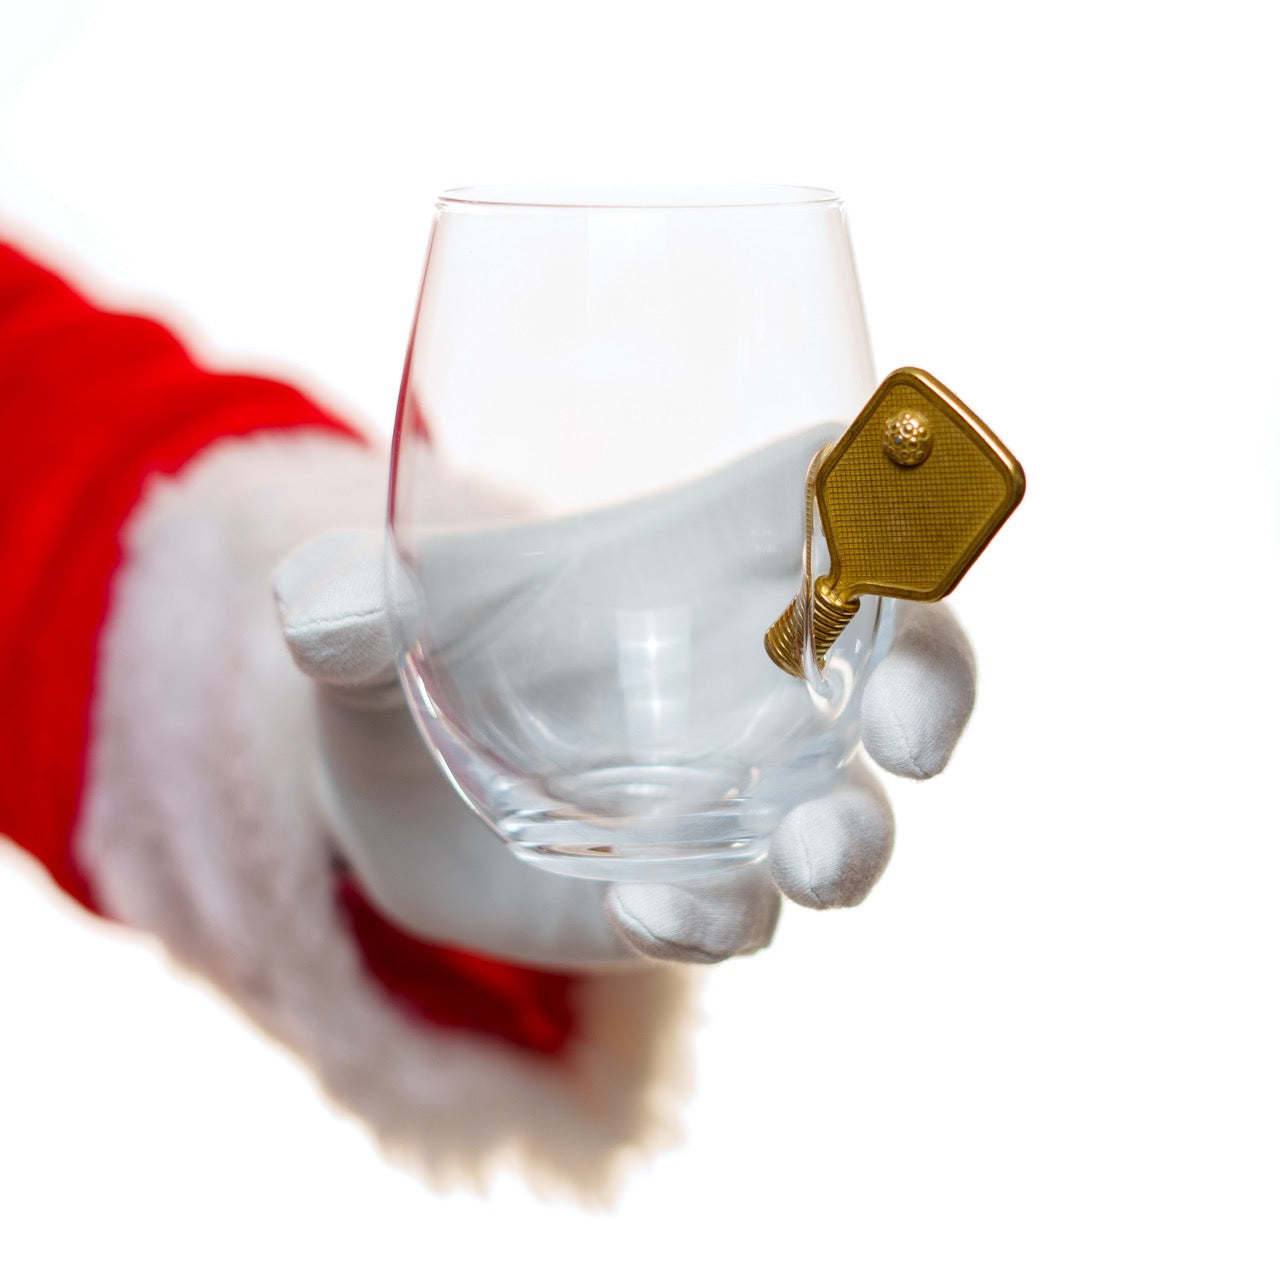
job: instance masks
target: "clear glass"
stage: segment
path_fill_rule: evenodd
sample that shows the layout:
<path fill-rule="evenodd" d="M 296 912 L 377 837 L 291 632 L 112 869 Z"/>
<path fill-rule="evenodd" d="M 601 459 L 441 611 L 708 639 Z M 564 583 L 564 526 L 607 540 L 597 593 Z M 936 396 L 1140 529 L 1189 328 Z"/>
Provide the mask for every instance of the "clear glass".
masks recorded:
<path fill-rule="evenodd" d="M 841 204 L 832 193 L 803 187 L 620 190 L 477 188 L 445 194 L 437 208 L 397 416 L 389 513 L 388 581 L 404 688 L 423 735 L 463 798 L 522 858 L 567 874 L 617 880 L 691 877 L 759 858 L 773 829 L 792 806 L 829 791 L 858 746 L 860 687 L 891 626 L 888 603 L 870 598 L 828 656 L 824 677 L 804 683 L 774 667 L 762 636 L 799 589 L 805 526 L 805 473 L 812 454 L 847 428 L 875 386 L 856 273 Z"/>

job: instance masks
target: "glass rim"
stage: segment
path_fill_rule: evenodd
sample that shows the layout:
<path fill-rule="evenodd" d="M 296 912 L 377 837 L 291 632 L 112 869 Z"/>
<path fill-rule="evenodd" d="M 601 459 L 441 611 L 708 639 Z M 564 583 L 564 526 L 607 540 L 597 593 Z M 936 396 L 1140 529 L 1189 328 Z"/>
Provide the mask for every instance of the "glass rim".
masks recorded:
<path fill-rule="evenodd" d="M 436 206 L 446 209 L 665 210 L 663 211 L 797 207 L 840 204 L 840 196 L 826 188 L 780 184 L 610 185 L 580 184 L 488 184 L 447 190 L 438 197 Z"/>

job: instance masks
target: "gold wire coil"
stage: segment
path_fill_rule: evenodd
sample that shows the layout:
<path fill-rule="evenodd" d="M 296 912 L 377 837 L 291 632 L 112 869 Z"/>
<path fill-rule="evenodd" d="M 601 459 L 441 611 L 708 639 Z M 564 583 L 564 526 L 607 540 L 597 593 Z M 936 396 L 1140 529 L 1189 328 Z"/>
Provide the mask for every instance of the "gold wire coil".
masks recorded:
<path fill-rule="evenodd" d="M 812 630 L 814 655 L 819 669 L 836 639 L 858 611 L 861 602 L 858 596 L 844 602 L 831 593 L 829 580 L 825 576 L 814 582 L 812 592 L 802 590 L 765 634 L 765 648 L 774 663 L 789 674 L 804 679 L 805 675 L 803 662 L 806 638 L 806 614 L 812 601 Z"/>

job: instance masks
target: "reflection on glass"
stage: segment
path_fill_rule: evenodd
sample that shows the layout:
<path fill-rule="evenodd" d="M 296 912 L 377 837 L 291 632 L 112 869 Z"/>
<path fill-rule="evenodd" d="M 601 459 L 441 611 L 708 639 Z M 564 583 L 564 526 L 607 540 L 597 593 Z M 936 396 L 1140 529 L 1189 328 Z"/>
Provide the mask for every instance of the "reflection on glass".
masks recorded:
<path fill-rule="evenodd" d="M 400 631 L 402 679 L 425 737 L 466 800 L 521 856 L 564 873 L 619 879 L 690 876 L 751 860 L 791 806 L 827 791 L 858 745 L 858 694 L 874 648 L 888 637 L 889 608 L 870 598 L 831 654 L 821 689 L 783 675 L 764 654 L 762 634 L 797 590 L 804 530 L 804 476 L 813 453 L 845 429 L 875 385 L 841 205 L 829 192 L 762 187 L 756 190 L 600 195 L 575 203 L 556 192 L 470 191 L 443 198 L 439 206 L 407 365 L 394 451 L 388 574 Z M 466 521 L 441 523 L 440 484 L 476 495 Z"/>

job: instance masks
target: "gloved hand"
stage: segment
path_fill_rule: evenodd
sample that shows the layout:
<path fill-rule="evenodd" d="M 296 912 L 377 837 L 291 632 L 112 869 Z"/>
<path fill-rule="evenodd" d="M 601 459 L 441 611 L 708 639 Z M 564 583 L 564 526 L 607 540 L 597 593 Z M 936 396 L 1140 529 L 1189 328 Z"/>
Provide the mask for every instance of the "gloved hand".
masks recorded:
<path fill-rule="evenodd" d="M 317 778 L 324 813 L 340 849 L 379 908 L 414 934 L 540 967 L 579 970 L 632 964 L 640 956 L 707 963 L 758 950 L 770 941 L 779 913 L 781 892 L 806 907 L 854 906 L 868 894 L 886 865 L 893 842 L 893 817 L 882 786 L 859 755 L 830 794 L 798 806 L 780 823 L 762 863 L 677 884 L 607 884 L 553 875 L 520 862 L 458 799 L 419 738 L 395 676 L 391 630 L 384 601 L 381 534 L 339 531 L 323 535 L 298 550 L 276 570 L 275 591 L 284 635 L 296 663 L 317 683 Z M 889 772 L 918 779 L 943 769 L 972 709 L 975 681 L 973 652 L 945 606 L 901 605 L 894 646 L 868 679 L 863 700 L 863 737 L 867 755 Z"/>
<path fill-rule="evenodd" d="M 700 984 L 693 966 L 640 963 L 630 943 L 651 954 L 711 959 L 765 943 L 778 907 L 764 867 L 702 885 L 606 887 L 534 872 L 508 854 L 453 796 L 420 743 L 390 673 L 376 536 L 316 535 L 327 527 L 376 527 L 385 502 L 387 458 L 295 392 L 275 382 L 200 370 L 156 323 L 100 311 L 21 256 L 0 254 L 10 311 L 7 410 L 20 460 L 5 512 L 23 535 L 7 636 L 11 651 L 9 785 L 0 817 L 84 904 L 153 937 L 294 1054 L 328 1095 L 360 1120 L 387 1152 L 439 1185 L 487 1185 L 499 1169 L 519 1169 L 537 1189 L 600 1204 L 639 1162 L 679 1139 Z M 938 612 L 905 615 L 897 651 L 885 663 L 867 702 L 867 734 L 879 754 L 920 775 L 940 767 L 967 713 L 972 682 L 967 649 Z M 855 770 L 851 790 L 792 817 L 779 834 L 771 864 L 792 893 L 849 901 L 868 885 L 888 848 L 888 810 Z M 422 476 L 432 511 L 454 521 L 474 509 L 474 496 L 443 476 Z M 315 685 L 294 669 L 264 586 L 271 569 L 298 546 L 278 576 L 286 633 Z M 390 913 L 444 946 L 399 930 L 367 901 L 374 892 Z M 42 446 L 54 425 L 76 447 L 56 452 Z M 335 843 L 365 884 L 334 865 Z M 327 804 L 316 806 L 316 766 Z"/>

